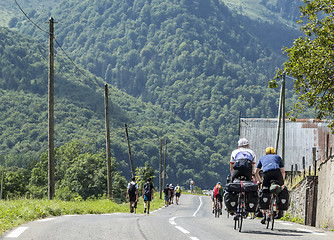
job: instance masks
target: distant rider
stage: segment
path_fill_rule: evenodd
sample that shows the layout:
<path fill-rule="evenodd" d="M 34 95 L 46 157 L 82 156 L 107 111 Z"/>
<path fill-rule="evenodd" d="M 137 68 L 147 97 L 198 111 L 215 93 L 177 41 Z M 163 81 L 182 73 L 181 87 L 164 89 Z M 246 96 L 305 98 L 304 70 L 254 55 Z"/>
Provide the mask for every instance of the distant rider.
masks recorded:
<path fill-rule="evenodd" d="M 217 183 L 214 188 L 213 191 L 213 209 L 214 207 L 218 202 L 220 205 L 220 211 L 219 213 L 221 216 L 222 212 L 222 202 L 223 198 L 224 190 L 220 182 L 217 182 Z M 214 211 L 213 212 L 214 214 Z"/>
<path fill-rule="evenodd" d="M 238 142 L 238 149 L 234 150 L 231 155 L 230 164 L 231 180 L 233 183 L 233 180 L 241 176 L 245 177 L 247 181 L 251 181 L 253 172 L 254 172 L 255 160 L 256 156 L 254 152 L 250 149 L 249 148 L 249 143 L 247 139 L 245 138 L 241 138 Z"/>

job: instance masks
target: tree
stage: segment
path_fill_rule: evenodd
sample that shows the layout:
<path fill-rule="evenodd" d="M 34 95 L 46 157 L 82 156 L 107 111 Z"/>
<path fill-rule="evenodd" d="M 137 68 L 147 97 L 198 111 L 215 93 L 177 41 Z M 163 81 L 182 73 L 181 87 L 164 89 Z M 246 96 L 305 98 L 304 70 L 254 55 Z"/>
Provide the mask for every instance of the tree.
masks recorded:
<path fill-rule="evenodd" d="M 137 167 L 136 170 L 136 182 L 138 183 L 139 189 L 140 194 L 142 194 L 142 189 L 145 183 L 150 176 L 152 180 L 153 183 L 155 178 L 154 174 L 154 170 L 147 161 L 146 163 L 145 161 L 145 167 Z"/>
<path fill-rule="evenodd" d="M 304 24 L 301 29 L 306 35 L 295 40 L 291 48 L 286 48 L 282 51 L 290 58 L 284 64 L 284 72 L 294 78 L 294 89 L 297 94 L 300 94 L 299 101 L 294 110 L 289 113 L 294 119 L 305 107 L 310 107 L 315 109 L 317 118 L 321 119 L 325 118 L 329 119 L 333 119 L 334 101 L 334 60 L 333 56 L 334 52 L 334 20 L 333 16 L 334 10 L 334 0 L 304 0 L 305 4 L 301 9 L 301 18 L 297 23 Z M 274 79 L 269 85 L 273 86 L 276 84 Z M 334 131 L 334 124 L 332 120 L 330 126 Z M 276 76 L 283 74 L 281 69 Z"/>

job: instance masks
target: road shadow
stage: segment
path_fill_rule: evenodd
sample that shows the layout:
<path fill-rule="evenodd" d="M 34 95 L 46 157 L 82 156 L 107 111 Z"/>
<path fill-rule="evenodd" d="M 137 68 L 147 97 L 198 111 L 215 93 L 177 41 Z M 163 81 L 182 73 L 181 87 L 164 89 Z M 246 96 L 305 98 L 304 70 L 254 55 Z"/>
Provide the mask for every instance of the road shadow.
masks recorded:
<path fill-rule="evenodd" d="M 310 232 L 306 231 L 290 229 L 274 229 L 273 231 L 271 230 L 259 231 L 249 230 L 241 231 L 241 233 L 254 234 L 258 234 L 274 236 L 281 236 L 292 237 L 301 236 L 304 234 L 310 234 Z"/>

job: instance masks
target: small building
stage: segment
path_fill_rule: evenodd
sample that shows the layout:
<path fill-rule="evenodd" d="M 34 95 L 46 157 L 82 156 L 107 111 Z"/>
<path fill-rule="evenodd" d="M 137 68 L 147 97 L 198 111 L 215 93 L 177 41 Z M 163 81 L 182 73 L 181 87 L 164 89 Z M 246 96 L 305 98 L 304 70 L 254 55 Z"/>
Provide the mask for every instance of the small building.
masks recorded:
<path fill-rule="evenodd" d="M 292 164 L 294 169 L 299 171 L 303 169 L 303 158 L 305 158 L 305 168 L 309 170 L 309 166 L 313 166 L 313 150 L 317 161 L 317 166 L 328 157 L 332 155 L 332 150 L 334 146 L 334 135 L 332 134 L 327 121 L 308 119 L 299 119 L 294 121 L 285 120 L 285 155 L 283 160 L 285 164 L 285 170 L 290 172 Z M 268 119 L 252 118 L 240 118 L 240 138 L 245 137 L 250 142 L 250 147 L 255 153 L 257 157 L 257 162 L 265 153 L 266 147 L 270 146 L 275 147 L 276 140 L 277 124 L 278 120 L 273 118 Z M 278 155 L 282 156 L 282 123 L 281 125 L 278 148 Z"/>

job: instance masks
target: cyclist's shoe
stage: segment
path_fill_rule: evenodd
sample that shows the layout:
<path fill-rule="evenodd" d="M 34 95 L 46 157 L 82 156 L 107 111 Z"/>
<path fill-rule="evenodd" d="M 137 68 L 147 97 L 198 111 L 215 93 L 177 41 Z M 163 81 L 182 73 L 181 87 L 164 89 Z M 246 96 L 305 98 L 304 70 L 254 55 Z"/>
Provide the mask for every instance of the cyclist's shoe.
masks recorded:
<path fill-rule="evenodd" d="M 238 217 L 235 215 L 233 219 L 234 220 L 238 220 Z"/>
<path fill-rule="evenodd" d="M 261 220 L 261 224 L 265 224 L 266 221 L 266 217 L 264 216 Z"/>
<path fill-rule="evenodd" d="M 229 213 L 232 217 L 234 214 L 234 212 L 229 212 Z"/>

